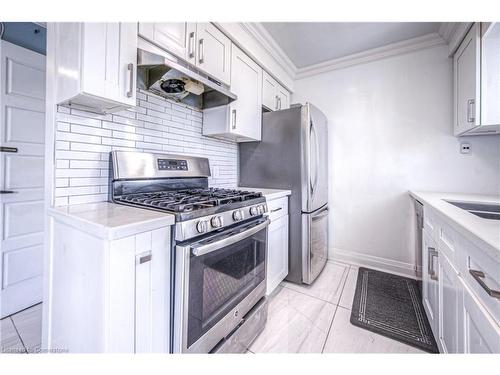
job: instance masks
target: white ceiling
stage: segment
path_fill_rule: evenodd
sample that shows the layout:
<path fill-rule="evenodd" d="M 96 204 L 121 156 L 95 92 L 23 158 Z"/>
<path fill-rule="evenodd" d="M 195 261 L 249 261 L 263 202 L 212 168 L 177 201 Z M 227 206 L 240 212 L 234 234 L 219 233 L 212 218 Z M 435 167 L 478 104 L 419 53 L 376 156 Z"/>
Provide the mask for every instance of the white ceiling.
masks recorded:
<path fill-rule="evenodd" d="M 375 23 L 348 23 L 332 22 L 328 23 L 300 22 L 272 22 L 262 24 L 272 37 L 298 69 L 322 62 L 346 56 L 370 49 L 436 32 L 438 31 L 440 23 L 421 22 Z"/>

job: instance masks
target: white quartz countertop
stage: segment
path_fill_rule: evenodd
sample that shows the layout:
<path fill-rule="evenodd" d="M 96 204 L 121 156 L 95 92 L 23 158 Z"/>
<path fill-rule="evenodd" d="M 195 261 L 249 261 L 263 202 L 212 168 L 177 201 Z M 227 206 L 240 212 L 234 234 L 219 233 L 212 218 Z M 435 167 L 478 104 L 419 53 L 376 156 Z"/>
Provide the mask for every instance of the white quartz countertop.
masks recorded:
<path fill-rule="evenodd" d="M 242 187 L 238 187 L 238 189 L 256 192 L 260 192 L 265 196 L 267 201 L 291 195 L 291 190 L 272 189 L 266 188 L 258 188 Z"/>
<path fill-rule="evenodd" d="M 50 208 L 48 214 L 67 224 L 104 239 L 113 240 L 148 231 L 170 226 L 174 224 L 175 219 L 174 215 L 157 211 L 131 207 L 107 202 L 94 203 Z"/>
<path fill-rule="evenodd" d="M 445 200 L 456 201 L 500 204 L 500 195 L 482 195 L 454 193 L 424 192 L 415 192 L 411 191 L 410 195 L 425 205 L 432 207 L 452 223 L 456 229 L 460 231 L 465 237 L 470 239 L 478 245 L 485 245 L 499 252 L 500 252 L 500 221 L 496 220 L 481 218 L 451 204 Z"/>

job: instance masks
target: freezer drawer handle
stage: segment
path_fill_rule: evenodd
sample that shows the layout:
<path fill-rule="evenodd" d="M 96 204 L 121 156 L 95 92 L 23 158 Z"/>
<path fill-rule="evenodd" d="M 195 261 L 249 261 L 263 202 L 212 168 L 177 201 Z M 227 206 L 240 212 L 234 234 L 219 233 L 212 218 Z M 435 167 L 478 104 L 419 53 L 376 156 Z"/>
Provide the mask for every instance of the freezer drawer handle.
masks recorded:
<path fill-rule="evenodd" d="M 470 273 L 473 277 L 480 285 L 490 296 L 495 298 L 500 299 L 500 291 L 492 289 L 488 286 L 487 285 L 484 280 L 485 276 L 484 272 L 477 270 L 470 269 L 469 271 Z"/>

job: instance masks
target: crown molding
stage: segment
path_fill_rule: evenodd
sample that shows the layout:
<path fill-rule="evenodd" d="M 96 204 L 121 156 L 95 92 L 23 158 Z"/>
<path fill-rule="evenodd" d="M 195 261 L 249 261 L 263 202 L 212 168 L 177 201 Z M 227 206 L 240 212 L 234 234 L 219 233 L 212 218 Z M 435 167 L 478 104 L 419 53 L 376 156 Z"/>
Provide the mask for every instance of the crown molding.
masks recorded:
<path fill-rule="evenodd" d="M 297 71 L 297 67 L 293 63 L 287 55 L 281 48 L 274 39 L 264 27 L 261 23 L 251 22 L 243 22 L 239 24 L 245 29 L 245 31 L 248 33 L 256 40 L 267 53 L 273 57 L 277 64 L 279 64 L 285 71 L 288 74 L 294 79 Z"/>
<path fill-rule="evenodd" d="M 297 69 L 295 80 L 304 78 L 334 70 L 345 68 L 351 66 L 365 63 L 415 51 L 445 44 L 445 40 L 437 33 L 431 33 L 422 36 L 376 48 L 367 50 L 362 52 L 335 59 Z"/>

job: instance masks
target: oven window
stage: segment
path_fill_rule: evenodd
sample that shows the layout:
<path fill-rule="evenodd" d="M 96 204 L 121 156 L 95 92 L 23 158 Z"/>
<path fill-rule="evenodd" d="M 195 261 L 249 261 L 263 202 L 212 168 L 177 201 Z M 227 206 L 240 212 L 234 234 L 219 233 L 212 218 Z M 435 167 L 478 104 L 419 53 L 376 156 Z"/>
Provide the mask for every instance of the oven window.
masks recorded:
<path fill-rule="evenodd" d="M 251 236 L 238 242 L 201 256 L 190 255 L 189 283 L 188 335 L 188 347 L 200 338 L 265 279 L 266 228 Z"/>

